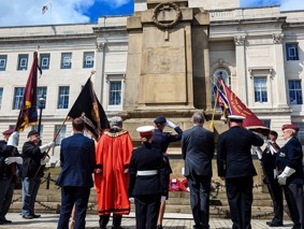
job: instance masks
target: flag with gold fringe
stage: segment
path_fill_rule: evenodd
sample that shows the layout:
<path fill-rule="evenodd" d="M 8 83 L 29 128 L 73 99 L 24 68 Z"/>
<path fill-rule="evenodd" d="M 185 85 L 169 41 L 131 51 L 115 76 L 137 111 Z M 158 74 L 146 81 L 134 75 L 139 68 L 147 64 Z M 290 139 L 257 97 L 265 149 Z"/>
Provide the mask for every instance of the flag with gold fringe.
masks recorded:
<path fill-rule="evenodd" d="M 72 118 L 82 117 L 85 123 L 87 129 L 92 135 L 96 140 L 98 140 L 103 130 L 109 128 L 108 120 L 103 108 L 99 101 L 97 97 L 91 81 L 91 77 L 90 76 L 79 95 L 68 114 L 69 117 Z"/>
<path fill-rule="evenodd" d="M 40 71 L 38 64 L 38 53 L 34 51 L 32 66 L 30 72 L 25 89 L 24 88 L 23 101 L 20 110 L 17 122 L 15 128 L 16 131 L 23 131 L 25 127 L 29 126 L 30 125 L 35 125 L 37 122 L 38 117 L 36 100 L 37 102 L 37 78 L 38 68 Z"/>
<path fill-rule="evenodd" d="M 267 136 L 270 130 L 265 125 L 244 103 L 238 98 L 235 94 L 222 80 L 218 80 L 218 86 L 219 102 L 223 103 L 224 110 L 222 111 L 226 112 L 226 115 L 237 115 L 244 116 L 245 118 L 243 122 L 243 126 L 248 129 L 254 130 L 266 136 Z"/>

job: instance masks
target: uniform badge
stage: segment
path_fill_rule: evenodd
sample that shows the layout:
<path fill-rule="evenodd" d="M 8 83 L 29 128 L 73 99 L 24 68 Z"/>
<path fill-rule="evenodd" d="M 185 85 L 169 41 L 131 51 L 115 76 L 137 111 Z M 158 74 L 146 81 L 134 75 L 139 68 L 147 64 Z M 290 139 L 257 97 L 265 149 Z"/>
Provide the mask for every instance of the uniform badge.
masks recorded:
<path fill-rule="evenodd" d="M 280 152 L 279 155 L 279 157 L 286 157 L 286 154 L 282 152 Z"/>

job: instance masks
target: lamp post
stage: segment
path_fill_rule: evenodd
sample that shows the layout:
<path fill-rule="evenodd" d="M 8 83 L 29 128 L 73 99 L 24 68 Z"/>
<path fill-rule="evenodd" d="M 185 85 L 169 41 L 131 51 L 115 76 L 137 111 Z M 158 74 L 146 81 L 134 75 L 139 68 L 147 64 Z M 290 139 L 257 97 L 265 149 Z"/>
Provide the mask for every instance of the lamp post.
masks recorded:
<path fill-rule="evenodd" d="M 42 97 L 40 99 L 39 97 L 39 102 L 38 107 L 40 111 L 39 116 L 38 126 L 38 130 L 37 130 L 40 137 L 41 125 L 42 111 L 45 107 L 46 100 Z"/>

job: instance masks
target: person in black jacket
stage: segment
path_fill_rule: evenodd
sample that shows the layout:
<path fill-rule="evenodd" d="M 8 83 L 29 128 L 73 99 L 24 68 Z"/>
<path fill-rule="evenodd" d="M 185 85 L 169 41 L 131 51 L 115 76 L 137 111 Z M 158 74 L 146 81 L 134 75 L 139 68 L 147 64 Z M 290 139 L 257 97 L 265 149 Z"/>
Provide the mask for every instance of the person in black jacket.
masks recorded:
<path fill-rule="evenodd" d="M 166 154 L 169 144 L 172 142 L 176 142 L 181 140 L 183 131 L 180 127 L 176 125 L 171 121 L 167 119 L 163 116 L 158 116 L 154 121 L 156 128 L 153 132 L 153 139 L 152 144 L 160 148 L 166 162 L 166 168 L 165 170 L 166 178 L 169 184 L 169 182 L 172 171 L 167 153 Z M 166 201 L 168 198 L 168 191 L 165 196 L 167 197 L 165 199 L 161 201 L 160 212 L 159 212 L 157 229 L 162 229 L 162 224 L 163 218 L 165 211 Z M 174 129 L 177 134 L 172 134 L 168 132 L 163 131 L 166 126 L 170 128 Z"/>
<path fill-rule="evenodd" d="M 226 181 L 226 190 L 230 209 L 231 219 L 233 224 L 232 229 L 251 229 L 251 207 L 253 199 L 253 195 L 252 191 L 253 187 L 253 176 L 257 175 L 256 171 L 254 167 L 251 155 L 251 146 L 262 146 L 264 142 L 262 138 L 242 126 L 243 120 L 246 117 L 234 115 L 227 116 L 230 129 L 219 135 L 217 150 L 217 156 L 218 176 L 222 179 Z"/>
<path fill-rule="evenodd" d="M 165 166 L 162 154 L 159 148 L 155 148 L 152 143 L 152 134 L 153 126 L 145 126 L 137 128 L 137 130 L 140 134 L 142 141 L 142 146 L 134 150 L 131 159 L 129 167 L 130 177 L 129 193 L 130 201 L 135 201 L 136 227 L 138 229 L 154 229 L 156 228 L 160 205 L 161 200 L 164 199 L 168 188 L 168 183 L 167 179 L 164 179 L 164 166 Z"/>
<path fill-rule="evenodd" d="M 22 164 L 22 158 L 18 151 L 17 147 L 19 139 L 19 133 L 14 131 L 12 128 L 3 132 L 4 140 L 0 141 L 0 182 L 0 225 L 5 224 L 9 224 L 13 221 L 6 219 L 6 215 L 9 209 L 10 205 L 12 201 L 15 184 L 17 176 L 17 164 Z"/>
<path fill-rule="evenodd" d="M 283 196 L 282 189 L 278 183 L 278 181 L 276 178 L 276 160 L 277 154 L 280 149 L 276 142 L 277 136 L 278 138 L 278 133 L 274 131 L 270 131 L 267 142 L 267 144 L 263 152 L 261 160 L 262 167 L 264 174 L 264 182 L 267 186 L 270 195 L 273 202 L 273 210 L 274 216 L 272 220 L 266 223 L 269 227 L 282 226 L 283 224 Z"/>
<path fill-rule="evenodd" d="M 34 207 L 36 198 L 40 185 L 41 179 L 43 176 L 43 167 L 40 165 L 45 165 L 49 160 L 49 158 L 45 151 L 54 146 L 56 142 L 51 142 L 51 143 L 39 146 L 40 138 L 38 131 L 33 129 L 28 134 L 28 141 L 24 143 L 22 150 L 23 163 L 22 170 L 22 218 L 27 219 L 39 218 L 41 215 L 36 215 Z"/>
<path fill-rule="evenodd" d="M 303 159 L 303 154 L 301 142 L 295 137 L 299 129 L 296 125 L 288 124 L 282 125 L 283 137 L 287 142 L 280 150 L 277 157 L 276 162 L 278 173 L 278 183 L 282 186 L 289 211 L 291 220 L 293 221 L 294 225 L 291 229 L 304 229 L 304 207 L 303 186 L 304 182 L 303 165 L 302 163 Z"/>
<path fill-rule="evenodd" d="M 203 229 L 209 229 L 209 202 L 211 186 L 212 168 L 211 161 L 214 155 L 214 144 L 213 133 L 207 129 L 203 128 L 204 120 L 205 122 L 204 114 L 200 112 L 195 112 L 192 117 L 192 121 L 194 126 L 190 129 L 183 132 L 182 140 L 181 142 L 182 148 L 182 152 L 185 162 L 185 174 L 184 174 L 187 179 L 190 190 L 190 200 L 192 212 L 195 223 L 194 228 Z"/>

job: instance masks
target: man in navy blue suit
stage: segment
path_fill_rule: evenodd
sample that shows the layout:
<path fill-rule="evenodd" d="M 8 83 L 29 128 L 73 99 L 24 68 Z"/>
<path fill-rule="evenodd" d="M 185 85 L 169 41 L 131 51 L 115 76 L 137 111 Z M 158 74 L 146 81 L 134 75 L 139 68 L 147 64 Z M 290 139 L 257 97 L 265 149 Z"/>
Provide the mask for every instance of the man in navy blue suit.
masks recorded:
<path fill-rule="evenodd" d="M 90 193 L 90 189 L 93 185 L 92 173 L 94 172 L 96 162 L 95 161 L 95 150 L 94 141 L 84 136 L 83 134 L 85 127 L 84 121 L 80 118 L 75 118 L 72 123 L 73 129 L 73 135 L 62 140 L 60 152 L 60 158 L 62 170 L 56 182 L 56 185 L 61 186 L 61 203 L 60 216 L 57 229 L 68 229 L 69 220 L 74 205 L 75 203 L 75 229 L 85 229 L 85 220 L 88 201 Z"/>
<path fill-rule="evenodd" d="M 283 137 L 287 142 L 280 150 L 277 157 L 276 162 L 278 173 L 278 182 L 283 188 L 283 189 L 290 214 L 290 217 L 294 224 L 293 229 L 304 229 L 304 205 L 303 188 L 304 180 L 302 160 L 303 160 L 303 154 L 301 142 L 295 137 L 299 129 L 296 125 L 288 124 L 282 125 Z"/>

